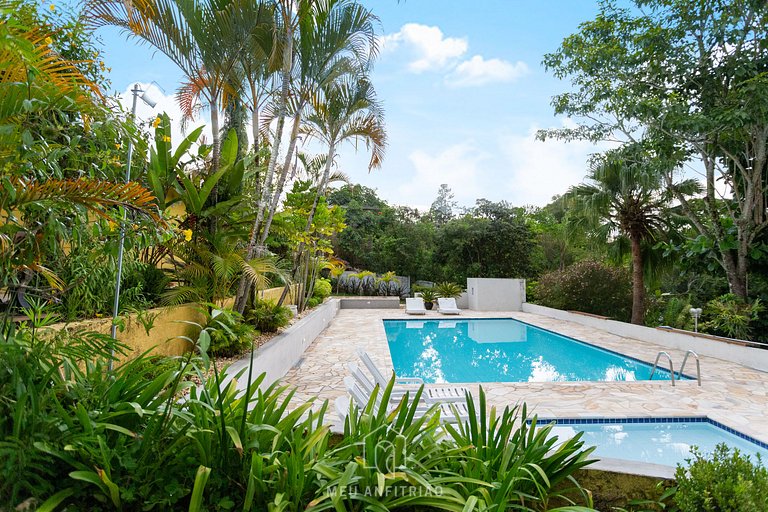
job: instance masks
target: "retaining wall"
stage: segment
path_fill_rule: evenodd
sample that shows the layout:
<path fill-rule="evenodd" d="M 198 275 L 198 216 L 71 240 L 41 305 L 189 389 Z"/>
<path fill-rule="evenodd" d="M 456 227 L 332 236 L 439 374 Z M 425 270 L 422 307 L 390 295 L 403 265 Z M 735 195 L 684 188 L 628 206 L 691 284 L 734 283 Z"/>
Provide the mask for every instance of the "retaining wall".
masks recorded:
<path fill-rule="evenodd" d="M 196 339 L 200 329 L 195 324 L 205 323 L 205 316 L 196 305 L 185 304 L 179 306 L 148 309 L 144 314 L 149 318 L 154 317 L 153 325 L 148 335 L 135 313 L 125 315 L 125 329 L 117 334 L 117 339 L 129 347 L 127 354 L 118 358 L 122 360 L 126 360 L 146 351 L 159 355 L 176 356 L 184 354 L 190 347 L 190 343 L 186 341 L 185 337 Z M 52 329 L 86 330 L 109 334 L 111 329 L 112 321 L 111 316 L 68 323 L 60 323 L 52 325 Z M 283 286 L 260 291 L 258 296 L 264 299 L 278 301 L 283 291 Z M 233 299 L 224 301 L 223 306 L 232 306 Z"/>
<path fill-rule="evenodd" d="M 253 366 L 253 375 L 257 376 L 263 373 L 267 374 L 260 387 L 263 389 L 282 377 L 300 361 L 305 351 L 320 333 L 329 325 L 340 309 L 340 299 L 330 299 L 310 312 L 307 316 L 301 319 L 260 347 L 254 355 Z M 238 389 L 245 389 L 247 382 L 247 369 L 250 363 L 250 355 L 232 364 L 227 372 L 228 377 L 233 377 L 239 370 L 246 369 L 246 373 L 238 381 Z"/>
<path fill-rule="evenodd" d="M 597 316 L 581 314 L 547 307 L 529 303 L 523 303 L 521 311 L 573 322 L 606 331 L 619 336 L 651 342 L 669 348 L 680 350 L 693 350 L 700 355 L 713 357 L 738 363 L 748 367 L 763 371 L 768 371 L 768 350 L 716 339 L 710 336 L 704 336 L 667 329 L 646 327 L 613 320 Z M 688 374 L 693 366 L 686 365 Z M 677 365 L 683 361 L 676 361 Z"/>

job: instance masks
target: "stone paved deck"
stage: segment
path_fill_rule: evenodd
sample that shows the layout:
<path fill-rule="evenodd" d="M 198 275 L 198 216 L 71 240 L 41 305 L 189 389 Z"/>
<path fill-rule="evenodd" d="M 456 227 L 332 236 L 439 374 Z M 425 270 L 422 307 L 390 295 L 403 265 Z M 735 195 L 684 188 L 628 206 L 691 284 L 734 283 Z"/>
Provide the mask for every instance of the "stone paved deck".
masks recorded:
<path fill-rule="evenodd" d="M 542 417 L 578 418 L 589 417 L 632 417 L 705 416 L 768 443 L 768 374 L 728 361 L 701 356 L 702 384 L 700 388 L 695 381 L 678 381 L 674 388 L 668 381 L 531 383 L 483 383 L 490 403 L 500 406 L 526 402 L 530 410 Z M 382 319 L 416 319 L 396 310 L 341 310 L 330 325 L 307 350 L 302 359 L 282 380 L 298 389 L 295 399 L 302 402 L 312 396 L 330 400 L 345 394 L 343 379 L 347 374 L 345 363 L 358 361 L 354 351 L 358 347 L 364 348 L 381 368 L 391 370 L 392 366 Z M 503 317 L 514 318 L 651 363 L 659 350 L 667 350 L 679 366 L 685 353 L 646 342 L 622 337 L 574 323 L 521 312 L 504 313 L 465 311 L 463 318 Z M 428 312 L 425 318 L 446 318 L 434 312 Z"/>

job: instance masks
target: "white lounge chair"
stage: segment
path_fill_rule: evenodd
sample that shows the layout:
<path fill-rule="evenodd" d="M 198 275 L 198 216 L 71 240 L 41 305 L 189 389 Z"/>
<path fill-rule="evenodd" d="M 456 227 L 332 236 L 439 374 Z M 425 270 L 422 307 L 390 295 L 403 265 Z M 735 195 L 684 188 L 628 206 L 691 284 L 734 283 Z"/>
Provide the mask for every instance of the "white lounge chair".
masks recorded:
<path fill-rule="evenodd" d="M 468 420 L 469 414 L 465 404 L 457 403 L 439 403 L 441 404 L 423 405 L 417 405 L 416 414 L 420 416 L 424 415 L 434 407 L 437 407 L 440 411 L 440 418 L 443 423 L 456 423 L 457 421 L 464 422 Z M 356 405 L 362 409 L 366 407 L 372 395 L 361 388 L 353 377 L 348 376 L 344 378 L 344 383 L 347 391 Z M 335 406 L 337 413 L 342 421 L 345 421 L 350 409 L 350 396 L 343 396 L 336 399 Z M 387 411 L 392 413 L 401 403 L 404 397 L 396 398 L 391 397 L 387 406 Z M 383 391 L 380 387 L 376 400 L 376 406 L 379 407 L 381 403 L 381 396 Z"/>
<path fill-rule="evenodd" d="M 460 386 L 442 386 L 438 387 L 426 387 L 423 394 L 425 402 L 460 402 L 464 400 L 468 389 Z M 365 350 L 358 348 L 357 353 L 363 363 L 370 373 L 374 380 L 374 384 L 378 384 L 383 389 L 388 385 L 389 381 L 379 369 L 370 357 Z M 424 384 L 423 380 L 419 378 L 399 377 L 395 376 L 395 386 L 419 386 Z"/>
<path fill-rule="evenodd" d="M 466 399 L 466 388 L 456 387 L 425 387 L 421 397 L 424 403 L 428 404 L 439 403 L 447 403 L 464 402 Z M 373 392 L 375 385 L 355 363 L 348 363 L 347 368 L 351 375 L 362 389 L 369 394 Z M 413 387 L 409 388 L 402 386 L 394 386 L 390 396 L 394 399 L 400 399 L 408 392 L 412 397 L 417 389 Z"/>
<path fill-rule="evenodd" d="M 461 313 L 461 310 L 457 307 L 456 302 L 454 298 L 438 298 L 438 312 L 442 314 L 449 315 L 457 315 Z"/>
<path fill-rule="evenodd" d="M 414 298 L 406 298 L 405 310 L 406 314 L 417 315 L 422 315 L 426 314 L 426 310 L 423 299 L 419 297 Z"/>

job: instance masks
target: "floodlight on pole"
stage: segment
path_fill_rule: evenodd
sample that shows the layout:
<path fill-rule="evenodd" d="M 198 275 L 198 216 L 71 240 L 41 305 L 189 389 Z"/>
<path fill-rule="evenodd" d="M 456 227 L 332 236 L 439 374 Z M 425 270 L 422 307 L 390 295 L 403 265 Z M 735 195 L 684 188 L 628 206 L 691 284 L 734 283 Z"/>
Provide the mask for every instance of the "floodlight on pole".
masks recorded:
<path fill-rule="evenodd" d="M 111 337 L 116 340 L 117 326 L 116 320 L 119 312 L 119 303 L 125 239 L 127 216 L 127 210 L 124 209 L 122 222 L 120 228 L 117 264 L 117 272 L 115 282 L 113 309 L 111 332 Z M 143 91 L 137 82 L 131 90 L 133 96 L 131 114 L 131 119 L 135 119 L 137 104 L 139 98 L 152 109 L 156 106 L 157 101 L 151 98 L 148 91 Z M 128 137 L 127 159 L 125 177 L 125 183 L 130 182 L 133 151 L 133 138 Z M 111 359 L 109 365 L 111 370 L 112 363 Z"/>
<path fill-rule="evenodd" d="M 694 332 L 698 332 L 698 320 L 702 313 L 702 308 L 692 308 L 694 307 L 690 308 L 689 312 L 692 316 L 694 320 Z"/>

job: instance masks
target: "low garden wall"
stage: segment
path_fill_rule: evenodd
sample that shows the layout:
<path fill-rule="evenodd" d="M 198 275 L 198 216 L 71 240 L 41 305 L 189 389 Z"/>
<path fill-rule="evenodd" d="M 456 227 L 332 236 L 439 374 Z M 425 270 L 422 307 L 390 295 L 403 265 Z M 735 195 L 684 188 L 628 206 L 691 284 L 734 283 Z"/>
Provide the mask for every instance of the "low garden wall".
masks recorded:
<path fill-rule="evenodd" d="M 126 360 L 147 351 L 157 355 L 177 356 L 185 353 L 191 346 L 184 338 L 197 339 L 199 329 L 195 324 L 205 323 L 205 315 L 194 304 L 185 304 L 179 306 L 154 308 L 142 313 L 147 319 L 154 318 L 151 330 L 147 332 L 135 313 L 125 315 L 125 330 L 118 331 L 117 338 L 128 347 L 128 352 L 118 359 Z M 112 321 L 111 317 L 106 317 L 67 323 L 53 324 L 52 329 L 86 330 L 109 334 L 111 329 Z M 261 299 L 278 301 L 283 291 L 283 286 L 258 292 Z M 224 302 L 224 306 L 232 306 L 233 299 Z"/>
<path fill-rule="evenodd" d="M 613 320 L 593 315 L 588 315 L 556 309 L 524 302 L 521 309 L 525 312 L 573 322 L 606 331 L 619 336 L 650 342 L 669 348 L 680 350 L 694 350 L 698 355 L 709 356 L 738 363 L 748 367 L 763 371 L 768 371 L 768 350 L 748 345 L 749 342 L 736 342 L 707 335 L 702 335 L 661 328 L 652 328 Z M 694 367 L 686 365 L 687 373 Z M 655 357 L 655 353 L 648 356 Z M 683 361 L 676 361 L 677 365 Z"/>
<path fill-rule="evenodd" d="M 400 309 L 400 297 L 365 296 L 359 297 L 345 297 L 340 299 L 340 309 Z"/>
<path fill-rule="evenodd" d="M 340 299 L 331 299 L 312 310 L 308 315 L 301 319 L 260 347 L 254 355 L 253 366 L 253 375 L 257 376 L 266 372 L 266 377 L 261 385 L 262 390 L 282 377 L 300 361 L 305 351 L 322 331 L 329 325 L 340 309 Z M 246 356 L 230 366 L 227 372 L 228 377 L 234 377 L 240 370 L 247 369 L 250 363 L 250 357 Z M 243 375 L 238 381 L 238 389 L 245 389 L 247 382 L 247 375 Z"/>

